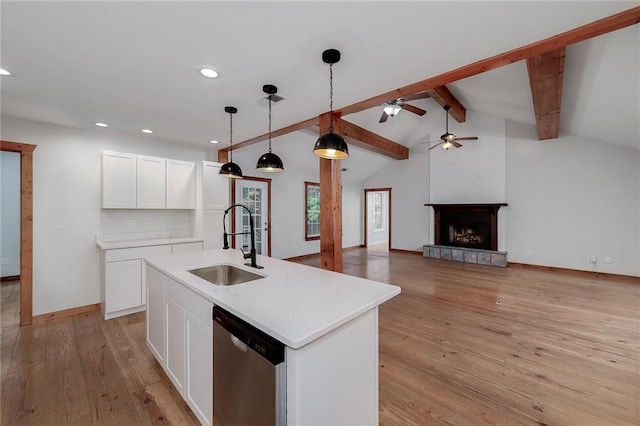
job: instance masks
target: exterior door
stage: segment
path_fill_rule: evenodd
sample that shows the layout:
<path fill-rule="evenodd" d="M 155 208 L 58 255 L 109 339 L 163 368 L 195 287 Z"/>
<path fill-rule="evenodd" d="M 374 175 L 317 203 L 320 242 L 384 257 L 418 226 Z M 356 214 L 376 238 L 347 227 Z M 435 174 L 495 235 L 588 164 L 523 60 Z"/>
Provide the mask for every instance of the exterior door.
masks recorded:
<path fill-rule="evenodd" d="M 268 183 L 263 181 L 243 179 L 236 181 L 236 190 L 235 199 L 236 204 L 243 204 L 250 210 L 254 220 L 255 230 L 255 241 L 257 254 L 265 255 L 269 255 L 268 249 L 269 219 L 269 206 Z M 240 208 L 236 208 L 235 213 L 236 221 L 235 232 L 250 232 L 249 213 L 244 209 Z M 251 247 L 249 235 L 237 235 L 235 248 L 242 248 L 244 252 L 249 252 Z"/>

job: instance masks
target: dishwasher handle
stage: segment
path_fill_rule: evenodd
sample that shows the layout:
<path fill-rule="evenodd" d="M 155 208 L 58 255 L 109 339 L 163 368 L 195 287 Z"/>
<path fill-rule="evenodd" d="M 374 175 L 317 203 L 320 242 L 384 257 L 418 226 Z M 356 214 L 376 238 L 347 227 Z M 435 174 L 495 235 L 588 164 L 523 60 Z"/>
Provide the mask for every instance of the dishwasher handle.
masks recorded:
<path fill-rule="evenodd" d="M 213 311 L 213 321 L 217 323 L 231 334 L 238 342 L 234 341 L 234 345 L 239 348 L 241 347 L 240 343 L 244 344 L 274 365 L 284 362 L 285 352 L 285 345 L 262 331 L 218 306 L 214 306 Z"/>

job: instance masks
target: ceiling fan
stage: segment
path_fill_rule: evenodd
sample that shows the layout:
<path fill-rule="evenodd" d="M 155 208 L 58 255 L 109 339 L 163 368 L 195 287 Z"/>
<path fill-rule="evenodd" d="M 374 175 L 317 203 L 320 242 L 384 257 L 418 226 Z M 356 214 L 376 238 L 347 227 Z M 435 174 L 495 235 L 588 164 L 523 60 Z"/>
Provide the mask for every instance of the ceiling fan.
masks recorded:
<path fill-rule="evenodd" d="M 420 99 L 429 98 L 430 96 L 428 93 L 424 92 L 413 95 L 406 97 L 399 98 L 384 104 L 383 112 L 380 118 L 379 123 L 386 122 L 389 117 L 393 117 L 399 113 L 401 109 L 409 111 L 420 116 L 425 115 L 427 111 L 409 104 L 407 104 L 404 102 Z"/>
<path fill-rule="evenodd" d="M 458 137 L 451 133 L 449 133 L 448 125 L 448 121 L 450 106 L 446 105 L 443 107 L 446 112 L 446 132 L 440 136 L 440 140 L 434 141 L 429 142 L 432 143 L 437 143 L 434 145 L 427 149 L 430 150 L 438 146 L 442 145 L 442 148 L 446 150 L 450 149 L 452 146 L 456 148 L 463 147 L 458 141 L 467 141 L 478 140 L 478 137 L 474 136 L 464 137 Z"/>

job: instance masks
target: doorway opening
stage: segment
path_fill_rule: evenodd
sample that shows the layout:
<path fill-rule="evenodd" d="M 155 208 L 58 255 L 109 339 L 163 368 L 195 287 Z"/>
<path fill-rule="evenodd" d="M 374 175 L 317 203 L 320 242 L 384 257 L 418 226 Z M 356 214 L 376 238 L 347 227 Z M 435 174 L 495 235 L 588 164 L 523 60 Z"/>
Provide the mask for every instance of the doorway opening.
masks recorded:
<path fill-rule="evenodd" d="M 254 220 L 256 253 L 260 255 L 271 256 L 271 179 L 256 177 L 245 176 L 241 179 L 234 179 L 232 191 L 232 204 L 243 204 L 250 210 Z M 249 216 L 246 210 L 242 209 L 233 209 L 232 213 L 231 222 L 232 233 L 241 232 L 248 232 L 250 228 L 249 220 Z M 250 235 L 237 235 L 232 240 L 232 247 L 241 249 L 247 253 L 250 249 Z"/>
<path fill-rule="evenodd" d="M 371 189 L 364 189 L 365 200 L 364 219 L 364 245 L 368 251 L 387 253 L 391 250 L 391 207 L 392 205 L 391 188 L 373 188 Z"/>
<path fill-rule="evenodd" d="M 33 155 L 36 145 L 4 141 L 0 141 L 0 151 L 20 153 L 20 226 L 20 249 L 19 253 L 20 261 L 19 283 L 20 290 L 19 294 L 20 304 L 20 326 L 31 325 L 33 316 L 32 294 L 33 282 L 32 283 L 33 272 Z"/>

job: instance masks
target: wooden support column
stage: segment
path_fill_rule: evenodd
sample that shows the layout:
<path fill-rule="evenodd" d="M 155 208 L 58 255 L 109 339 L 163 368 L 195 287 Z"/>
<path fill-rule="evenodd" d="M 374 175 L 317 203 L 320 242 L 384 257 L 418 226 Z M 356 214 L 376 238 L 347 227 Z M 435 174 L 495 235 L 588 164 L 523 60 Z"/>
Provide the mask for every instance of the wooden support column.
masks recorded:
<path fill-rule="evenodd" d="M 319 158 L 321 216 L 320 214 L 320 238 L 321 268 L 337 272 L 342 272 L 342 197 L 341 174 L 341 161 Z M 334 132 L 340 134 L 341 124 L 340 116 L 334 112 L 333 118 L 329 112 L 319 116 L 319 134 L 322 135 L 328 132 L 332 119 Z"/>
<path fill-rule="evenodd" d="M 21 180 L 20 185 L 21 189 L 20 206 L 21 211 L 20 232 L 21 249 L 20 252 L 21 256 L 20 275 L 21 282 L 20 305 L 20 322 L 21 326 L 32 324 L 33 308 L 32 304 L 33 296 L 32 284 L 33 282 L 33 265 L 32 261 L 33 257 L 33 150 L 29 151 L 23 151 L 21 154 Z M 23 285 L 23 283 L 28 283 L 28 285 Z"/>

